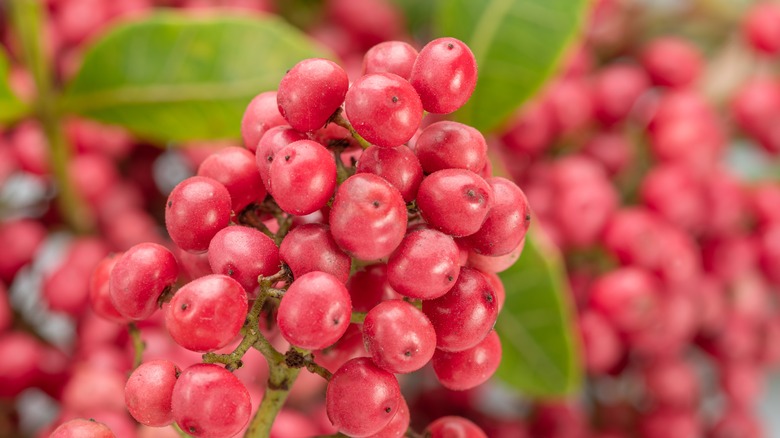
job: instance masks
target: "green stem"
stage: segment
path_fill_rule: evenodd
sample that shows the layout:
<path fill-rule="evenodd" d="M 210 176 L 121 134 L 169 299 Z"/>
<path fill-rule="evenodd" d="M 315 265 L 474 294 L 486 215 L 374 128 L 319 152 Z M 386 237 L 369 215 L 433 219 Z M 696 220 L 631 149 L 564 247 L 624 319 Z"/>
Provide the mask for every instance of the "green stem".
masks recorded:
<path fill-rule="evenodd" d="M 359 312 L 353 311 L 351 315 L 350 322 L 353 323 L 358 324 L 362 324 L 364 321 L 366 317 L 366 312 Z"/>
<path fill-rule="evenodd" d="M 369 142 L 362 137 L 354 128 L 348 120 L 343 116 L 343 112 L 340 107 L 334 114 L 331 118 L 331 122 L 336 124 L 348 130 L 352 136 L 360 145 L 363 149 L 367 149 L 372 146 Z"/>
<path fill-rule="evenodd" d="M 60 212 L 74 231 L 78 233 L 86 233 L 93 228 L 93 220 L 81 198 L 76 191 L 69 176 L 68 167 L 70 160 L 71 149 L 65 137 L 57 107 L 58 95 L 54 85 L 54 78 L 43 46 L 42 37 L 43 7 L 39 0 L 10 0 L 10 19 L 21 47 L 24 62 L 33 77 L 37 91 L 36 100 L 34 104 L 37 117 L 41 123 L 49 144 L 49 156 L 51 169 L 58 189 L 57 201 Z"/>
<path fill-rule="evenodd" d="M 135 323 L 131 322 L 128 325 L 128 331 L 131 338 L 134 351 L 133 369 L 137 368 L 142 362 L 143 354 L 145 348 L 145 344 L 141 337 L 141 332 Z"/>
<path fill-rule="evenodd" d="M 186 432 L 182 430 L 176 422 L 175 422 L 171 424 L 171 426 L 178 434 L 181 438 L 192 438 L 191 435 L 187 434 Z"/>

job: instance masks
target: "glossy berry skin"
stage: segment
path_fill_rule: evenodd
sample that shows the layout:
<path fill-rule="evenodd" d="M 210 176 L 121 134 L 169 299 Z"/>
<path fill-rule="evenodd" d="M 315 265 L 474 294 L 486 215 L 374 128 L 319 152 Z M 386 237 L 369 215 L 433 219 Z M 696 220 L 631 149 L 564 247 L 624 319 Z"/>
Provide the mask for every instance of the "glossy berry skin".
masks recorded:
<path fill-rule="evenodd" d="M 748 12 L 743 23 L 743 34 L 754 50 L 767 55 L 775 55 L 780 53 L 780 29 L 777 25 L 780 20 L 780 7 L 776 4 L 769 2 L 756 3 Z"/>
<path fill-rule="evenodd" d="M 139 423 L 153 427 L 161 427 L 169 425 L 174 421 L 172 413 L 171 400 L 174 386 L 181 371 L 173 362 L 166 360 L 153 360 L 142 363 L 134 370 L 128 379 L 125 388 L 125 403 L 129 412 Z"/>
<path fill-rule="evenodd" d="M 642 373 L 645 392 L 651 403 L 661 406 L 674 407 L 682 409 L 695 407 L 699 397 L 699 385 L 695 368 L 684 361 L 679 359 L 661 359 L 648 364 Z"/>
<path fill-rule="evenodd" d="M 335 190 L 336 184 L 336 166 L 334 158 L 328 150 L 319 143 L 309 140 L 300 140 L 287 145 L 277 153 L 269 169 L 270 185 L 272 189 L 274 198 L 281 209 L 288 213 L 295 215 L 304 215 L 312 213 L 325 206 Z"/>
<path fill-rule="evenodd" d="M 368 358 L 356 358 L 347 362 L 334 373 L 328 385 L 326 395 L 326 410 L 329 418 L 335 427 L 341 432 L 350 436 L 363 437 L 375 434 L 388 425 L 399 409 L 402 397 L 398 383 L 394 375 L 378 367 Z"/>
<path fill-rule="evenodd" d="M 209 244 L 208 261 L 213 273 L 226 275 L 237 281 L 252 299 L 256 297 L 259 290 L 258 276 L 271 276 L 279 271 L 280 265 L 279 250 L 272 239 L 257 229 L 241 226 L 230 226 L 223 229 L 216 234 Z"/>
<path fill-rule="evenodd" d="M 388 300 L 378 304 L 368 312 L 363 324 L 363 336 L 366 348 L 376 365 L 394 374 L 413 372 L 423 367 L 433 357 L 436 345 L 436 334 L 432 325 L 426 316 L 414 306 L 402 300 Z"/>
<path fill-rule="evenodd" d="M 485 221 L 477 232 L 468 236 L 463 239 L 472 251 L 482 255 L 493 256 L 501 256 L 511 253 L 523 240 L 530 224 L 531 216 L 530 206 L 525 195 L 519 187 L 510 180 L 499 177 L 493 177 L 486 179 L 492 190 L 494 202 L 486 217 Z"/>
<path fill-rule="evenodd" d="M 471 389 L 487 381 L 495 372 L 500 364 L 502 351 L 499 338 L 495 331 L 491 331 L 484 340 L 472 348 L 458 352 L 446 352 L 438 349 L 432 359 L 433 368 L 440 383 L 446 388 L 459 391 Z"/>
<path fill-rule="evenodd" d="M 400 397 L 400 403 L 395 415 L 385 427 L 375 434 L 369 436 L 368 438 L 401 438 L 405 436 L 410 424 L 410 414 L 408 406 L 404 398 Z"/>
<path fill-rule="evenodd" d="M 259 94 L 252 99 L 248 105 L 243 115 L 241 123 L 241 132 L 244 146 L 253 154 L 257 149 L 258 143 L 265 133 L 272 128 L 278 126 L 288 124 L 279 111 L 277 101 L 277 91 L 268 91 Z"/>
<path fill-rule="evenodd" d="M 263 137 L 259 141 L 255 157 L 257 167 L 261 176 L 261 181 L 270 194 L 271 193 L 270 168 L 278 151 L 282 149 L 286 146 L 296 141 L 309 139 L 306 134 L 299 132 L 287 125 L 283 125 L 269 129 Z"/>
<path fill-rule="evenodd" d="M 349 278 L 351 266 L 351 258 L 340 249 L 330 233 L 328 226 L 321 224 L 306 224 L 293 228 L 284 238 L 279 249 L 279 255 L 292 271 L 294 279 L 313 271 L 319 271 L 329 273 L 338 279 L 345 284 Z"/>
<path fill-rule="evenodd" d="M 375 260 L 389 256 L 402 241 L 407 225 L 407 214 L 406 207 L 399 191 L 384 179 L 373 174 L 361 173 L 349 177 L 339 188 L 331 207 L 329 222 L 334 239 L 343 250 L 354 257 L 364 260 Z"/>
<path fill-rule="evenodd" d="M 437 299 L 424 301 L 422 309 L 435 328 L 437 337 L 437 348 L 444 351 L 454 352 L 461 351 L 474 347 L 484 339 L 493 327 L 498 315 L 498 303 L 494 291 L 486 279 L 479 271 L 469 268 L 461 268 L 461 272 L 455 285 L 448 293 Z"/>
<path fill-rule="evenodd" d="M 116 309 L 111 300 L 110 289 L 110 274 L 114 266 L 123 253 L 108 256 L 99 262 L 92 272 L 89 282 L 89 299 L 92 310 L 98 315 L 108 320 L 122 324 L 128 323 L 127 318 L 123 317 Z"/>
<path fill-rule="evenodd" d="M 409 44 L 401 41 L 385 41 L 370 48 L 365 54 L 363 60 L 362 69 L 363 75 L 375 73 L 393 73 L 407 80 L 410 78 L 413 65 L 418 55 L 417 50 Z"/>
<path fill-rule="evenodd" d="M 237 435 L 248 422 L 251 412 L 251 406 L 249 393 L 243 383 L 234 375 L 222 367 L 214 364 L 195 364 L 184 370 L 180 375 L 174 387 L 172 398 L 172 410 L 175 421 L 186 433 L 198 438 L 224 438 Z"/>
<path fill-rule="evenodd" d="M 480 172 L 484 168 L 487 158 L 487 144 L 481 133 L 473 127 L 452 121 L 440 121 L 430 125 L 421 132 L 415 143 L 415 151 L 425 173 L 432 173 L 439 170 L 453 168 L 466 169 L 476 173 Z"/>
<path fill-rule="evenodd" d="M 481 428 L 469 420 L 465 418 L 457 416 L 446 416 L 439 418 L 428 425 L 425 430 L 425 436 L 431 438 L 487 438 L 487 436 Z"/>
<path fill-rule="evenodd" d="M 248 150 L 237 147 L 227 147 L 214 152 L 202 162 L 198 169 L 197 175 L 212 178 L 220 183 L 228 190 L 232 204 L 232 211 L 239 212 L 252 202 L 261 202 L 267 194 L 256 165 L 255 156 Z"/>
<path fill-rule="evenodd" d="M 700 77 L 703 63 L 701 55 L 696 48 L 686 41 L 675 37 L 667 37 L 654 40 L 644 49 L 641 55 L 641 62 L 655 85 L 679 88 L 690 85 Z"/>
<path fill-rule="evenodd" d="M 474 172 L 462 169 L 445 169 L 433 173 L 423 180 L 418 191 L 417 204 L 425 221 L 433 227 L 447 234 L 457 237 L 470 235 L 476 233 L 482 226 L 493 203 L 493 193 L 487 182 Z"/>
<path fill-rule="evenodd" d="M 279 306 L 277 317 L 277 323 L 282 336 L 293 345 L 301 348 L 314 350 L 324 348 L 333 344 L 344 334 L 349 325 L 352 308 L 349 294 L 344 284 L 339 279 L 328 273 L 314 271 L 303 275 L 295 280 L 287 290 Z"/>
<path fill-rule="evenodd" d="M 67 421 L 56 428 L 48 438 L 115 438 L 114 434 L 105 424 L 92 420 L 78 418 Z"/>
<path fill-rule="evenodd" d="M 452 237 L 438 231 L 426 227 L 410 231 L 388 260 L 387 269 L 387 278 L 391 287 L 400 294 L 408 297 L 420 299 L 435 299 L 445 294 L 454 286 L 460 272 L 459 255 L 459 250 Z"/>
<path fill-rule="evenodd" d="M 186 251 L 197 253 L 206 251 L 212 237 L 220 230 L 226 227 L 230 220 L 232 202 L 228 190 L 220 183 L 213 179 L 200 176 L 194 176 L 186 179 L 177 185 L 169 195 L 165 212 L 165 224 L 171 238 L 177 246 Z"/>
<path fill-rule="evenodd" d="M 216 350 L 225 346 L 237 336 L 244 322 L 248 311 L 247 294 L 238 282 L 224 275 L 213 274 L 192 281 L 177 291 L 166 310 L 166 327 L 172 338 L 180 345 L 192 351 L 207 352 Z"/>
<path fill-rule="evenodd" d="M 111 301 L 118 312 L 124 317 L 135 320 L 146 319 L 156 310 L 158 297 L 168 288 L 174 284 L 178 276 L 178 264 L 173 254 L 163 246 L 152 243 L 143 243 L 134 246 L 124 253 L 116 263 L 110 273 L 109 290 Z"/>
<path fill-rule="evenodd" d="M 298 131 L 306 132 L 322 128 L 330 117 L 343 102 L 349 86 L 349 82 L 346 72 L 337 64 L 328 60 L 316 58 L 303 60 L 294 66 L 282 79 L 278 88 L 277 99 L 279 110 L 290 125 Z"/>
<path fill-rule="evenodd" d="M 416 197 L 419 186 L 423 178 L 423 170 L 417 157 L 408 146 L 402 145 L 391 148 L 373 146 L 367 149 L 361 154 L 357 164 L 357 173 L 371 173 L 382 177 L 399 190 L 405 202 L 412 202 Z"/>
<path fill-rule="evenodd" d="M 363 76 L 353 83 L 346 95 L 345 104 L 345 112 L 348 119 L 358 133 L 367 141 L 377 146 L 384 147 L 395 147 L 403 144 L 410 140 L 417 130 L 422 119 L 423 111 L 419 96 L 409 82 L 397 75 L 390 73 L 376 73 Z"/>
<path fill-rule="evenodd" d="M 425 110 L 437 114 L 445 114 L 453 112 L 465 104 L 470 97 L 476 85 L 477 79 L 477 64 L 473 54 L 466 44 L 454 38 L 438 38 L 426 44 L 420 52 L 413 67 L 410 81 L 419 94 Z"/>

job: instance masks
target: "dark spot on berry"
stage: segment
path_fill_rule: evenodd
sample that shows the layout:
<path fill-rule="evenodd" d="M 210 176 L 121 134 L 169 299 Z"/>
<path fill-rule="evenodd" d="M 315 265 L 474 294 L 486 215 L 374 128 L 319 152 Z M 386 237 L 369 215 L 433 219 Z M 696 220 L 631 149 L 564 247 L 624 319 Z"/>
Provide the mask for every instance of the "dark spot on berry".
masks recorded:
<path fill-rule="evenodd" d="M 407 357 L 411 357 L 412 353 L 410 350 L 406 350 L 404 353 L 405 356 Z"/>
<path fill-rule="evenodd" d="M 391 407 L 386 407 L 385 410 L 386 413 L 390 413 L 392 411 Z"/>
<path fill-rule="evenodd" d="M 469 189 L 466 193 L 467 196 L 472 198 L 476 196 L 476 192 L 472 189 Z"/>
<path fill-rule="evenodd" d="M 336 326 L 340 323 L 340 319 L 337 318 L 333 318 L 333 325 Z"/>
<path fill-rule="evenodd" d="M 397 96 L 393 96 L 392 98 L 392 102 L 395 103 L 399 102 L 397 101 L 399 100 Z"/>
<path fill-rule="evenodd" d="M 486 291 L 485 294 L 485 299 L 488 303 L 492 303 L 494 299 L 493 295 L 488 291 Z"/>
<path fill-rule="evenodd" d="M 234 272 L 233 268 L 228 268 L 227 273 L 227 275 L 232 277 L 234 275 L 235 271 Z"/>
<path fill-rule="evenodd" d="M 525 217 L 525 221 L 529 221 L 531 220 L 531 216 L 528 212 Z"/>
<path fill-rule="evenodd" d="M 285 158 L 284 156 L 285 161 L 289 161 L 291 157 L 290 155 L 285 155 Z"/>
<path fill-rule="evenodd" d="M 197 429 L 193 426 L 189 426 L 188 429 L 189 432 L 191 433 L 195 433 Z"/>
<path fill-rule="evenodd" d="M 186 303 L 185 303 L 181 305 L 181 310 L 183 310 L 183 311 L 188 309 L 189 305 Z"/>
<path fill-rule="evenodd" d="M 291 70 L 292 69 L 287 69 L 286 72 L 286 74 L 290 72 Z"/>
<path fill-rule="evenodd" d="M 268 157 L 267 155 L 267 161 L 270 162 L 268 163 L 273 162 L 273 156 L 269 155 Z"/>
<path fill-rule="evenodd" d="M 450 274 L 447 278 L 449 282 L 452 282 L 454 279 L 455 278 L 451 275 Z"/>
<path fill-rule="evenodd" d="M 169 208 L 172 207 L 172 201 L 169 201 L 168 200 L 167 205 Z"/>
<path fill-rule="evenodd" d="M 447 48 L 451 50 L 454 49 L 454 44 L 450 43 L 448 43 L 447 46 Z"/>
<path fill-rule="evenodd" d="M 380 202 L 377 200 L 376 200 L 372 202 L 372 204 L 375 208 L 379 208 L 380 206 Z"/>

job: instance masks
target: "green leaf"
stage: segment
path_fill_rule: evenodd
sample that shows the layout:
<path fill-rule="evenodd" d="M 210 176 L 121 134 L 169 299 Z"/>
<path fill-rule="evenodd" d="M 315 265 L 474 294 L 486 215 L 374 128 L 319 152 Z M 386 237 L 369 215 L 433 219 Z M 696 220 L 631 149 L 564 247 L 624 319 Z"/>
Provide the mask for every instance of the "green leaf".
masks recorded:
<path fill-rule="evenodd" d="M 582 377 L 578 342 L 573 326 L 574 315 L 564 271 L 555 249 L 540 235 L 531 233 L 526 238 L 525 248 L 519 260 L 512 267 L 500 274 L 506 289 L 506 301 L 496 325 L 502 343 L 503 355 L 497 376 L 514 388 L 530 396 L 543 397 L 554 397 L 573 393 L 579 389 Z"/>
<path fill-rule="evenodd" d="M 405 0 L 391 0 L 395 5 L 403 11 L 405 17 L 407 29 L 416 37 L 422 37 L 427 39 L 430 35 L 430 25 L 434 15 L 436 6 L 435 1 Z"/>
<path fill-rule="evenodd" d="M 0 124 L 11 122 L 19 118 L 25 114 L 28 108 L 16 97 L 11 89 L 8 79 L 9 62 L 2 48 L 0 48 Z"/>
<path fill-rule="evenodd" d="M 66 110 L 109 123 L 121 125 L 143 138 L 161 141 L 174 141 L 231 138 L 239 137 L 241 116 L 248 102 L 258 93 L 277 88 L 280 80 L 287 70 L 304 58 L 329 56 L 304 34 L 277 18 L 224 15 L 197 18 L 190 15 L 165 13 L 118 27 L 88 50 L 81 69 L 66 91 L 63 105 Z"/>
<path fill-rule="evenodd" d="M 529 98 L 555 70 L 567 45 L 575 37 L 587 0 L 439 0 L 436 26 L 438 35 L 454 37 L 466 42 L 474 53 L 479 67 L 479 77 L 475 91 L 468 103 L 454 115 L 457 119 L 485 132 L 498 128 L 522 102 Z"/>

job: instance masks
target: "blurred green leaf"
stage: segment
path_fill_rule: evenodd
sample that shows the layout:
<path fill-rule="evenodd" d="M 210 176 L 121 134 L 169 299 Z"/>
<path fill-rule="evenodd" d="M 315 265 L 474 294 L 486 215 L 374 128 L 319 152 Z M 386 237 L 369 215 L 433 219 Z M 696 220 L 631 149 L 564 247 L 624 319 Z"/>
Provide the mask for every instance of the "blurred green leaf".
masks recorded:
<path fill-rule="evenodd" d="M 437 35 L 455 37 L 465 42 L 474 52 L 479 67 L 479 79 L 473 95 L 467 104 L 456 113 L 456 118 L 485 132 L 498 128 L 522 102 L 528 99 L 554 71 L 566 47 L 576 34 L 587 0 L 439 0 L 435 16 Z"/>
<path fill-rule="evenodd" d="M 5 53 L 0 47 L 0 124 L 2 124 L 16 120 L 23 115 L 27 110 L 27 106 L 22 103 L 14 94 L 10 86 L 8 74 L 9 70 L 9 63 Z"/>
<path fill-rule="evenodd" d="M 433 1 L 407 0 L 392 0 L 392 2 L 403 11 L 406 22 L 406 27 L 415 37 L 428 38 L 430 34 L 430 26 L 437 4 Z"/>
<path fill-rule="evenodd" d="M 229 16 L 195 17 L 190 15 L 167 13 L 117 27 L 87 51 L 82 68 L 66 91 L 63 104 L 66 110 L 109 123 L 122 125 L 140 137 L 160 141 L 180 141 L 239 137 L 240 120 L 247 103 L 258 93 L 277 88 L 280 80 L 287 70 L 304 58 L 329 56 L 302 33 L 283 21 L 273 17 Z"/>
<path fill-rule="evenodd" d="M 498 320 L 496 327 L 502 342 L 503 356 L 497 375 L 512 387 L 525 394 L 537 397 L 554 397 L 573 393 L 579 389 L 582 377 L 578 343 L 573 322 L 574 316 L 564 270 L 556 250 L 539 235 L 529 232 L 521 258 L 512 267 L 500 274 L 506 289 L 506 301 Z"/>

